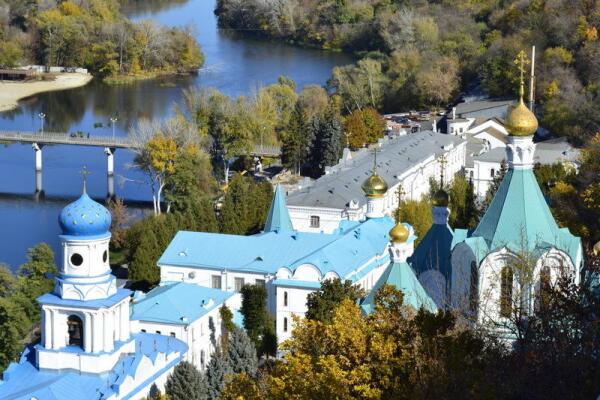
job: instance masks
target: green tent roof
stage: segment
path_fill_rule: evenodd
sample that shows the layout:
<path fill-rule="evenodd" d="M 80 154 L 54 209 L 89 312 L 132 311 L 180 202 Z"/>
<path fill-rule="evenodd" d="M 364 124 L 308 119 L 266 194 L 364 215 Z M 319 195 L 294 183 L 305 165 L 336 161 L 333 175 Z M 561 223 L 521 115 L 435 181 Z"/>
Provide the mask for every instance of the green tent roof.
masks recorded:
<path fill-rule="evenodd" d="M 394 286 L 404 294 L 404 304 L 409 305 L 418 310 L 422 307 L 431 312 L 436 312 L 437 308 L 433 300 L 428 295 L 416 277 L 411 267 L 405 262 L 399 263 L 392 261 L 369 293 L 362 302 L 361 307 L 364 313 L 368 314 L 375 310 L 375 296 L 377 291 L 385 284 Z"/>
<path fill-rule="evenodd" d="M 554 246 L 568 253 L 575 262 L 576 251 L 578 239 L 563 229 L 560 229 L 554 219 L 538 184 L 532 169 L 510 169 L 507 173 L 491 203 L 477 227 L 471 236 L 483 238 L 491 251 L 505 246 L 516 252 L 524 250 L 533 251 L 537 249 L 547 248 Z"/>
<path fill-rule="evenodd" d="M 292 224 L 283 193 L 282 193 L 279 185 L 277 185 L 275 191 L 264 229 L 264 232 L 290 232 L 294 230 Z"/>

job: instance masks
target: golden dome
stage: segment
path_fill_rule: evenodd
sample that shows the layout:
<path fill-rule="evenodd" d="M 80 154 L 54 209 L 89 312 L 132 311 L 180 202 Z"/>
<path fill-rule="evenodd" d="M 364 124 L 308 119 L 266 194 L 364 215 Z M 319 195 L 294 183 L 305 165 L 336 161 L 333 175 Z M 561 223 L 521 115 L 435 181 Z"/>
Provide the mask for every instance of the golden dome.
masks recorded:
<path fill-rule="evenodd" d="M 389 232 L 389 235 L 392 242 L 397 243 L 404 243 L 407 241 L 410 234 L 408 230 L 402 223 L 398 222 Z"/>
<path fill-rule="evenodd" d="M 449 203 L 449 195 L 442 189 L 438 189 L 434 194 L 432 200 L 433 205 L 439 207 L 447 207 Z"/>
<path fill-rule="evenodd" d="M 388 186 L 385 180 L 381 177 L 374 171 L 373 174 L 364 181 L 361 187 L 363 191 L 367 197 L 383 197 L 388 190 Z"/>
<path fill-rule="evenodd" d="M 510 135 L 515 136 L 530 136 L 534 134 L 538 127 L 538 123 L 537 119 L 533 113 L 525 104 L 522 95 L 517 104 L 512 106 L 507 116 L 506 123 L 506 127 Z"/>

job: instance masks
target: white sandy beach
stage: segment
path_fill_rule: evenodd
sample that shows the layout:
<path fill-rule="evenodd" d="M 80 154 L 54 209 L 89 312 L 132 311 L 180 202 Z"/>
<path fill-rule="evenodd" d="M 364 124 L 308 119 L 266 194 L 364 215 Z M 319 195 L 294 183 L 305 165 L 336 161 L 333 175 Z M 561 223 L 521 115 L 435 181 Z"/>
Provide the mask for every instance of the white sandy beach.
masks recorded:
<path fill-rule="evenodd" d="M 62 73 L 57 75 L 56 79 L 52 81 L 14 82 L 0 81 L 0 112 L 12 109 L 18 107 L 18 101 L 24 98 L 43 92 L 70 89 L 86 85 L 92 79 L 92 75 L 77 73 Z"/>

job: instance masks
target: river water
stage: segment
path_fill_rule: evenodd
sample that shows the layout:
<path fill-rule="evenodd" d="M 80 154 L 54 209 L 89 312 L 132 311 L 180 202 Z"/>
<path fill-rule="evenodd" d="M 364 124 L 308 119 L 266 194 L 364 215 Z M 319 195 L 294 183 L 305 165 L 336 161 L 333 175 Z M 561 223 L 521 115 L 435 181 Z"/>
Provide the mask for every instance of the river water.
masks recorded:
<path fill-rule="evenodd" d="M 231 96 L 250 95 L 259 87 L 275 82 L 281 74 L 296 80 L 299 89 L 308 84 L 324 84 L 334 66 L 347 64 L 352 61 L 349 55 L 293 47 L 288 45 L 237 38 L 229 32 L 218 30 L 214 13 L 214 0 L 165 1 L 149 0 L 132 1 L 123 10 L 132 20 L 151 19 L 161 24 L 172 26 L 193 25 L 206 58 L 205 65 L 197 76 L 169 78 L 146 81 L 130 85 L 110 86 L 94 81 L 84 87 L 65 91 L 44 93 L 22 101 L 19 108 L 0 114 L 0 130 L 39 130 L 41 126 L 40 113 L 46 114 L 44 130 L 51 131 L 83 132 L 92 136 L 112 135 L 109 119 L 116 116 L 115 134 L 122 137 L 139 118 L 165 118 L 173 115 L 173 105 L 182 101 L 182 89 L 193 86 L 214 87 Z M 91 173 L 88 178 L 88 191 L 93 198 L 102 199 L 107 196 L 106 157 L 101 148 L 66 146 L 48 146 L 43 148 L 43 198 L 35 198 L 34 153 L 30 145 L 0 146 L 0 263 L 5 263 L 14 268 L 24 261 L 26 249 L 40 242 L 47 242 L 58 252 L 58 228 L 57 217 L 63 206 L 81 193 L 81 178 L 79 172 L 85 164 Z M 142 175 L 131 167 L 133 156 L 129 151 L 118 150 L 115 155 L 115 191 L 118 196 L 131 201 L 145 201 L 150 199 L 150 190 Z M 140 208 L 130 207 L 133 213 L 141 213 Z"/>

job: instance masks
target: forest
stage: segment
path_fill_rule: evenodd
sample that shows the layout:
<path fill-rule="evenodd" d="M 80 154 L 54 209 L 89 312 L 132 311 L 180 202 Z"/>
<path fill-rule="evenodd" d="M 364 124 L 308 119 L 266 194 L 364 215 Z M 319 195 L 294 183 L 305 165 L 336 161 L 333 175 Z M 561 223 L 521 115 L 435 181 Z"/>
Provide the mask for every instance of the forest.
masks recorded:
<path fill-rule="evenodd" d="M 381 111 L 398 112 L 420 107 L 444 107 L 464 92 L 479 88 L 493 97 L 516 96 L 518 74 L 512 64 L 517 52 L 537 46 L 535 98 L 542 126 L 556 134 L 569 137 L 575 144 L 581 144 L 600 129 L 600 115 L 598 108 L 598 90 L 600 81 L 598 29 L 600 25 L 600 9 L 597 2 L 592 0 L 515 1 L 483 0 L 436 1 L 408 0 L 219 0 L 215 11 L 221 27 L 236 30 L 243 34 L 320 48 L 354 52 L 360 58 L 355 65 L 334 68 L 328 86 L 341 95 L 346 110 L 371 106 Z"/>
<path fill-rule="evenodd" d="M 117 82 L 129 79 L 157 76 L 163 74 L 188 73 L 194 72 L 203 65 L 204 58 L 192 28 L 169 28 L 160 26 L 151 21 L 132 22 L 119 12 L 120 4 L 119 0 L 0 0 L 0 67 L 13 67 L 30 64 L 86 68 L 95 75 Z"/>

